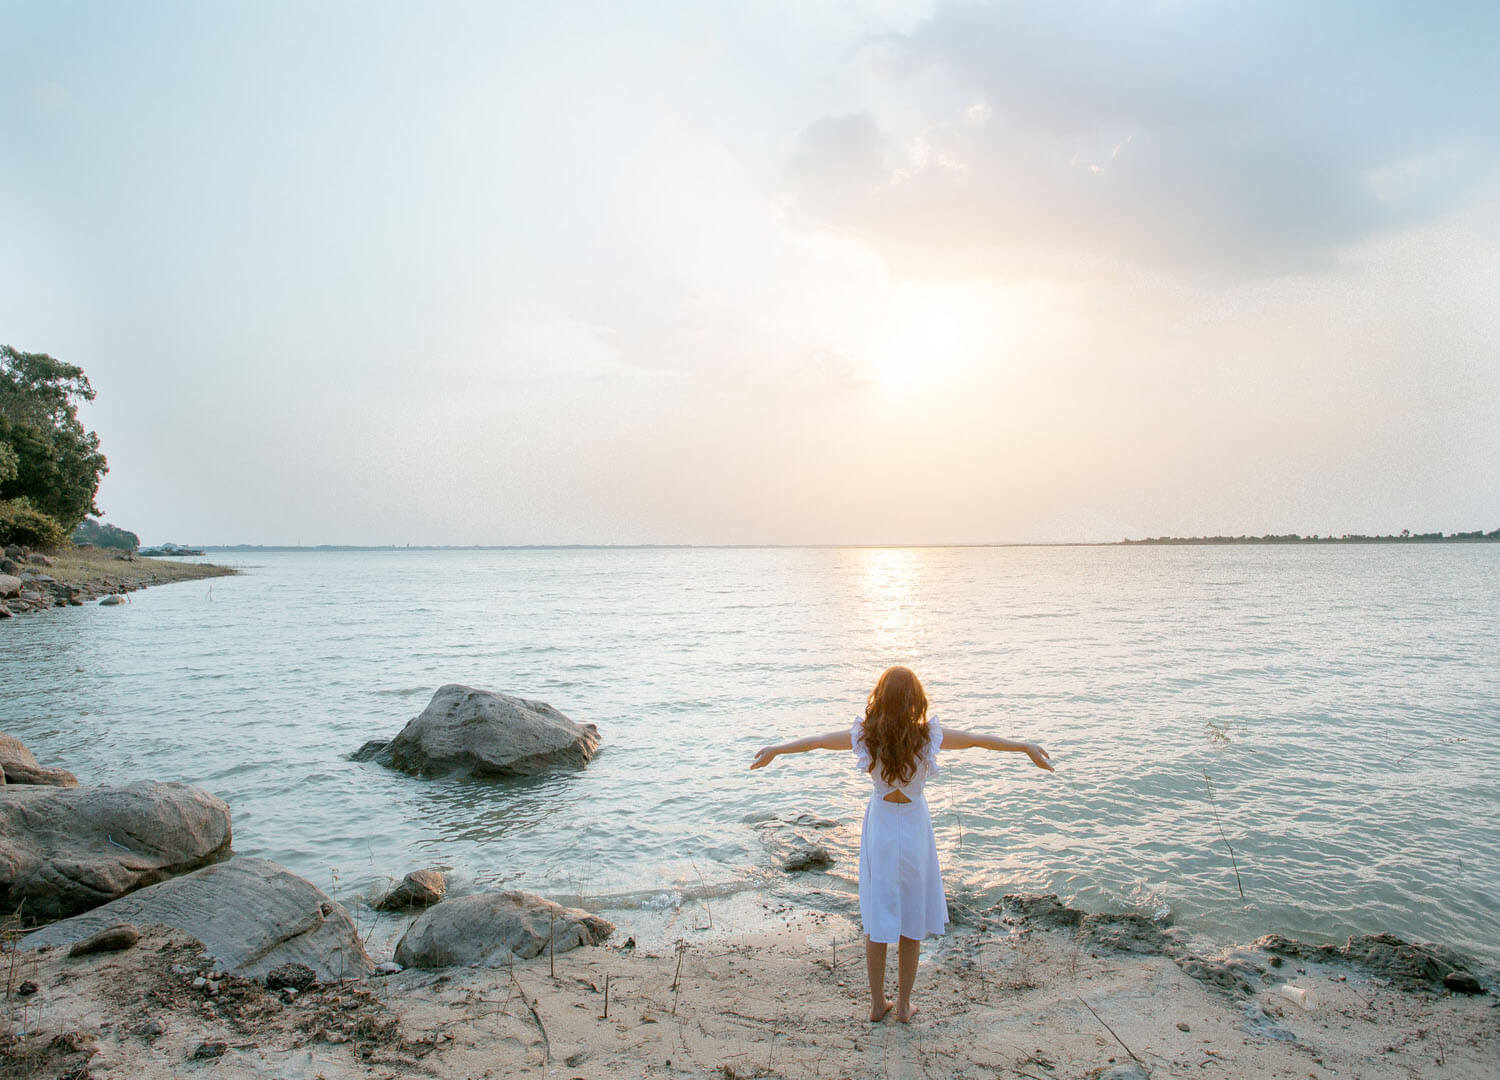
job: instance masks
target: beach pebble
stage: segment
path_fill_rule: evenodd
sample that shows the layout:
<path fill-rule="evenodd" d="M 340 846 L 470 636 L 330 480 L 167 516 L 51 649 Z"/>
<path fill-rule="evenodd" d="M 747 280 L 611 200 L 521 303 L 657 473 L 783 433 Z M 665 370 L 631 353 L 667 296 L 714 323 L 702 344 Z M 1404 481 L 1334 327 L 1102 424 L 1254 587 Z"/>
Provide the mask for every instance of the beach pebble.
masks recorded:
<path fill-rule="evenodd" d="M 191 986 L 194 989 L 203 989 L 207 987 L 208 981 L 205 977 L 199 976 L 192 981 Z"/>
<path fill-rule="evenodd" d="M 221 1040 L 208 1040 L 199 1044 L 193 1052 L 193 1059 L 210 1059 L 223 1056 L 228 1050 L 228 1044 Z"/>
<path fill-rule="evenodd" d="M 139 933 L 136 927 L 127 923 L 107 928 L 91 936 L 74 943 L 68 950 L 69 957 L 76 957 L 100 952 L 121 951 L 133 947 L 139 941 Z"/>
<path fill-rule="evenodd" d="M 165 1033 L 166 1029 L 165 1025 L 160 1019 L 152 1018 L 144 1023 L 137 1029 L 136 1034 L 141 1037 L 146 1038 L 155 1038 Z"/>
<path fill-rule="evenodd" d="M 375 973 L 378 975 L 390 975 L 398 973 L 404 970 L 403 966 L 395 962 L 387 961 L 376 966 Z"/>
<path fill-rule="evenodd" d="M 1190 1025 L 1184 1021 L 1177 1021 L 1176 1026 L 1179 1031 L 1186 1032 L 1190 1032 Z"/>
<path fill-rule="evenodd" d="M 38 992 L 39 988 L 38 984 L 32 980 L 24 980 L 17 988 L 16 992 L 19 997 L 28 997 Z"/>
<path fill-rule="evenodd" d="M 1444 986 L 1451 991 L 1458 993 L 1474 995 L 1483 992 L 1483 987 L 1475 976 L 1465 971 L 1453 971 L 1446 974 L 1443 979 Z"/>
<path fill-rule="evenodd" d="M 306 990 L 316 979 L 316 972 L 307 965 L 295 962 L 289 962 L 273 969 L 266 975 L 266 987 L 271 990 L 290 989 L 296 991 Z"/>

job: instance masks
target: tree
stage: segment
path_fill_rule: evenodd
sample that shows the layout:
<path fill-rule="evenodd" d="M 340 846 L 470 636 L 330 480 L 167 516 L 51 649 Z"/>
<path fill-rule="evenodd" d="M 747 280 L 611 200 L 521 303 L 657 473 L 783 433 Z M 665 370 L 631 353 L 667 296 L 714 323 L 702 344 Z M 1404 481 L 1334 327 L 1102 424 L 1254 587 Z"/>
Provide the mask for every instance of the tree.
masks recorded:
<path fill-rule="evenodd" d="M 99 436 L 86 430 L 76 414 L 79 403 L 94 400 L 95 392 L 81 368 L 61 362 L 46 354 L 21 352 L 9 346 L 0 346 L 0 501 L 24 500 L 29 507 L 52 518 L 66 536 L 89 514 L 100 514 L 94 502 L 101 477 L 107 470 L 107 460 L 99 449 Z"/>
<path fill-rule="evenodd" d="M 111 524 L 105 523 L 86 517 L 71 536 L 74 544 L 92 544 L 98 547 L 123 550 L 133 552 L 139 548 L 139 535 Z"/>

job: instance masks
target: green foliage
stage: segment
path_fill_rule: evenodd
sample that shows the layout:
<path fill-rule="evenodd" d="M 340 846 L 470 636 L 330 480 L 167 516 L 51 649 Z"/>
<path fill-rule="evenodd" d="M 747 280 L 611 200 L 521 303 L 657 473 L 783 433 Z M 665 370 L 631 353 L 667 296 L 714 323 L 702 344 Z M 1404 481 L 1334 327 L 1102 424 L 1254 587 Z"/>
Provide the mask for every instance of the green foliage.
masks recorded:
<path fill-rule="evenodd" d="M 100 513 L 94 502 L 100 480 L 107 469 L 106 457 L 100 452 L 98 434 L 85 430 L 76 413 L 79 402 L 94 400 L 95 392 L 81 369 L 43 354 L 20 352 L 9 346 L 0 346 L 0 449 L 0 500 L 27 499 L 30 508 L 54 518 L 64 538 L 87 515 Z"/>
<path fill-rule="evenodd" d="M 98 547 L 134 551 L 138 549 L 140 543 L 138 535 L 113 525 L 101 522 L 91 518 L 85 518 L 72 535 L 72 541 L 76 544 L 92 544 Z"/>
<path fill-rule="evenodd" d="M 54 518 L 31 507 L 25 498 L 0 501 L 0 546 L 15 544 L 27 547 L 52 549 L 62 546 L 66 540 L 66 534 Z"/>

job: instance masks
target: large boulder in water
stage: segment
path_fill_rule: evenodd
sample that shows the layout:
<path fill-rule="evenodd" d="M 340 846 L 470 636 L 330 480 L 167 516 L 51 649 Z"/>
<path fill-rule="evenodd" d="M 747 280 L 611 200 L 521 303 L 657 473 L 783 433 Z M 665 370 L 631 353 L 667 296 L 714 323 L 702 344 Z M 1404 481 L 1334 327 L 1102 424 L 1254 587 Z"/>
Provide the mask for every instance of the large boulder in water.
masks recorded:
<path fill-rule="evenodd" d="M 59 919 L 92 909 L 130 892 L 204 865 L 228 849 L 232 838 L 228 804 L 205 791 L 185 784 L 144 781 L 127 785 L 64 788 L 9 785 L 0 788 L 0 913 L 20 912 L 29 922 Z"/>
<path fill-rule="evenodd" d="M 347 911 L 311 883 L 270 860 L 241 856 L 140 890 L 87 913 L 45 927 L 22 938 L 21 947 L 69 946 L 115 924 L 162 924 L 182 931 L 197 939 L 224 970 L 247 978 L 264 979 L 271 971 L 287 964 L 306 965 L 320 982 L 365 977 L 375 968 Z"/>
<path fill-rule="evenodd" d="M 74 775 L 65 770 L 41 766 L 31 752 L 20 740 L 8 735 L 0 734 L 0 782 L 7 784 L 76 787 L 78 783 Z"/>
<path fill-rule="evenodd" d="M 434 968 L 458 965 L 495 966 L 540 955 L 547 948 L 550 936 L 555 954 L 604 941 L 615 930 L 612 922 L 579 909 L 566 908 L 538 896 L 514 890 L 477 894 L 448 900 L 427 910 L 409 928 L 396 946 L 395 961 L 407 967 Z"/>
<path fill-rule="evenodd" d="M 369 742 L 354 755 L 356 760 L 372 760 L 414 774 L 464 774 L 476 776 L 536 775 L 556 766 L 587 766 L 600 742 L 595 724 L 578 724 L 546 703 L 450 684 L 437 689 L 427 707 L 389 743 Z"/>

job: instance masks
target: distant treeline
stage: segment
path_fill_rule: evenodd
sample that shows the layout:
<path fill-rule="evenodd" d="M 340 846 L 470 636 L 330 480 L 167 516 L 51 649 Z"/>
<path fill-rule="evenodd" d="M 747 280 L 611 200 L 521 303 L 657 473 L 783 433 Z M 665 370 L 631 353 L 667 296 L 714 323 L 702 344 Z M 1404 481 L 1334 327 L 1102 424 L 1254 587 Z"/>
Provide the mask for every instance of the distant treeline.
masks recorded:
<path fill-rule="evenodd" d="M 1119 541 L 1118 545 L 1221 545 L 1244 544 L 1341 544 L 1467 542 L 1500 542 L 1500 528 L 1491 531 L 1411 533 L 1408 529 L 1393 535 L 1345 534 L 1334 536 L 1288 534 L 1255 536 L 1158 537 L 1135 540 L 1127 539 Z"/>

